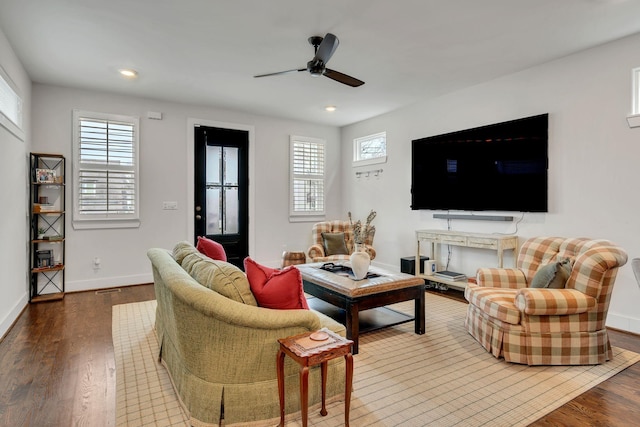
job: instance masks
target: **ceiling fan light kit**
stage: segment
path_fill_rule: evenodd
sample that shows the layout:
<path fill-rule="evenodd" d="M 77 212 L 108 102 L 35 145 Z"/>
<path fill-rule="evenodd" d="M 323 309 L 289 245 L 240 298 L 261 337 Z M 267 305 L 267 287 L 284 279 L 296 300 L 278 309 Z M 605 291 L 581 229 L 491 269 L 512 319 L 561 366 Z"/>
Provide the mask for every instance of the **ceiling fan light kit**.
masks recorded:
<path fill-rule="evenodd" d="M 317 36 L 308 37 L 308 42 L 314 47 L 315 53 L 314 57 L 307 63 L 306 68 L 288 70 L 279 72 L 256 75 L 255 78 L 271 76 L 295 72 L 308 71 L 313 77 L 324 76 L 343 84 L 353 87 L 362 86 L 365 82 L 337 71 L 326 68 L 326 64 L 332 56 L 339 45 L 339 41 L 337 37 L 331 33 L 327 33 L 325 37 Z"/>

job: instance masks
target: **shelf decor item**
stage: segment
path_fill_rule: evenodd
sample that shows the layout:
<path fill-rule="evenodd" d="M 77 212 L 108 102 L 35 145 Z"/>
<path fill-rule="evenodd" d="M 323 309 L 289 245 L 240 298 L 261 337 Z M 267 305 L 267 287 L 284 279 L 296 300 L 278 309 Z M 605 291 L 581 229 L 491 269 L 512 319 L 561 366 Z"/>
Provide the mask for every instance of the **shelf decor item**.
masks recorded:
<path fill-rule="evenodd" d="M 56 174 L 55 170 L 51 169 L 45 169 L 37 168 L 36 171 L 36 178 L 37 182 L 42 183 L 55 183 L 56 179 Z"/>
<path fill-rule="evenodd" d="M 38 262 L 37 265 L 38 268 L 47 268 L 52 266 L 53 264 L 53 257 L 52 250 L 38 250 L 37 253 Z"/>

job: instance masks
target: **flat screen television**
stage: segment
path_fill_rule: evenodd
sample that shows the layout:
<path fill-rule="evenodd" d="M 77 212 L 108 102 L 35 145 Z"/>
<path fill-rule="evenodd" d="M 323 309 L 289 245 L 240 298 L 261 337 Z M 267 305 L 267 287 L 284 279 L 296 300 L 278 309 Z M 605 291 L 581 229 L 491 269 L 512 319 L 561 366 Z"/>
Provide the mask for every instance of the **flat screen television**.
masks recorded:
<path fill-rule="evenodd" d="M 548 212 L 548 114 L 534 116 L 420 139 L 412 140 L 411 210 L 442 210 Z"/>

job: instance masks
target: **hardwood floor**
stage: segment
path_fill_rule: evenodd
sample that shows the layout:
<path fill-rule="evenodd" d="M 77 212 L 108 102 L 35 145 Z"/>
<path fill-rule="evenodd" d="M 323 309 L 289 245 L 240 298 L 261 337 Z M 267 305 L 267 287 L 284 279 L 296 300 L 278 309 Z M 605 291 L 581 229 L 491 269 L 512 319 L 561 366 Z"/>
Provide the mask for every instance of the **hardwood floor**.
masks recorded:
<path fill-rule="evenodd" d="M 29 305 L 0 344 L 0 426 L 113 426 L 115 421 L 115 370 L 111 332 L 111 306 L 154 299 L 153 285 L 140 285 L 122 288 L 118 291 L 70 293 L 61 301 Z M 531 425 L 535 426 L 620 426 L 639 425 L 640 414 L 640 362 L 604 382 Z M 610 337 L 613 345 L 640 353 L 640 336 L 610 330 Z M 459 299 L 459 295 L 445 295 Z"/>
<path fill-rule="evenodd" d="M 97 292 L 93 291 L 66 294 L 64 300 L 28 305 L 22 314 L 0 344 L 0 426 L 115 426 L 115 365 L 111 332 L 112 305 L 155 299 L 153 285 L 142 285 L 122 288 L 118 291 Z"/>

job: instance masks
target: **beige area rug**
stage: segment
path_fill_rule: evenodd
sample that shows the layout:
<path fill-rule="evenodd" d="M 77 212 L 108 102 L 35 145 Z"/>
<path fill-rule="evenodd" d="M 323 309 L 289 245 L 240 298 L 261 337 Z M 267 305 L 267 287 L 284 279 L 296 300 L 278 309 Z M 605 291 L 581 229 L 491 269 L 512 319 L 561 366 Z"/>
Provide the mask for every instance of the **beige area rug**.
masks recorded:
<path fill-rule="evenodd" d="M 571 367 L 532 367 L 510 364 L 492 357 L 465 331 L 463 323 L 466 311 L 466 304 L 427 293 L 427 331 L 425 335 L 413 334 L 414 323 L 408 323 L 362 335 L 360 339 L 360 353 L 354 357 L 355 369 L 350 421 L 352 426 L 525 426 L 566 403 L 577 396 L 640 360 L 640 355 L 614 347 L 614 359 L 602 365 Z M 188 424 L 164 367 L 157 362 L 158 344 L 153 329 L 156 301 L 113 306 L 113 335 L 117 372 L 117 391 L 116 425 L 121 426 L 184 426 Z M 316 410 L 309 414 L 309 425 L 331 427 L 344 425 L 344 401 L 328 405 L 328 415 L 322 418 Z M 412 315 L 413 301 L 394 305 L 395 309 Z M 286 426 L 301 426 L 298 413 Z"/>

